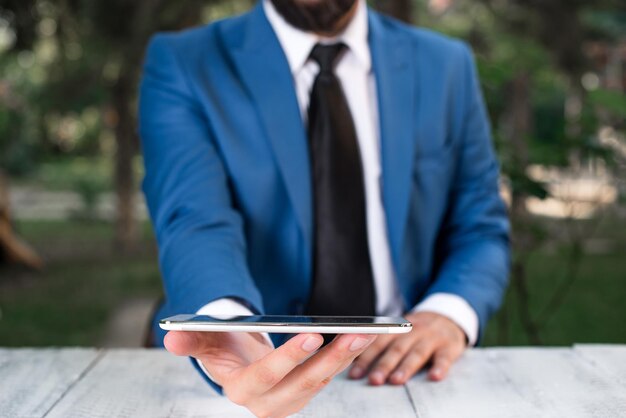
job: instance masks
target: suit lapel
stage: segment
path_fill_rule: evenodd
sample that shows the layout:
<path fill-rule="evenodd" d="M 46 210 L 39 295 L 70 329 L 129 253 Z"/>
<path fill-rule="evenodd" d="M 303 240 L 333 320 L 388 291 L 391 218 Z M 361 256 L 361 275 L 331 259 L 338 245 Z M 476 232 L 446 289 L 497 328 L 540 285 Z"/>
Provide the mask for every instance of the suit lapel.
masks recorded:
<path fill-rule="evenodd" d="M 369 40 L 372 56 L 373 69 L 376 79 L 380 125 L 383 205 L 385 209 L 391 253 L 398 274 L 400 274 L 400 256 L 403 234 L 407 220 L 409 199 L 412 186 L 411 181 L 415 149 L 414 125 L 416 114 L 414 82 L 413 51 L 408 39 L 397 30 L 385 28 L 380 16 L 370 10 L 369 17 Z"/>
<path fill-rule="evenodd" d="M 262 9 L 262 2 L 258 2 L 257 6 L 245 17 L 244 24 L 225 28 L 222 35 L 226 46 L 241 79 L 254 101 L 262 121 L 264 131 L 271 144 L 290 199 L 303 232 L 304 239 L 310 250 L 312 243 L 312 205 L 308 148 L 306 134 L 301 117 L 293 80 L 287 60 L 277 39 Z"/>
<path fill-rule="evenodd" d="M 254 101 L 262 121 L 264 131 L 271 144 L 290 199 L 301 227 L 308 248 L 312 249 L 312 204 L 309 160 L 306 133 L 301 117 L 292 77 L 286 57 L 262 9 L 262 2 L 258 2 L 254 10 L 237 23 L 223 28 L 222 35 L 225 46 L 241 79 Z M 412 59 L 413 50 L 406 37 L 392 29 L 385 28 L 380 16 L 369 11 L 369 41 L 377 89 L 380 125 L 383 203 L 385 210 L 392 257 L 398 273 L 403 232 L 406 225 L 415 147 L 414 126 L 416 111 L 414 92 L 414 71 Z"/>

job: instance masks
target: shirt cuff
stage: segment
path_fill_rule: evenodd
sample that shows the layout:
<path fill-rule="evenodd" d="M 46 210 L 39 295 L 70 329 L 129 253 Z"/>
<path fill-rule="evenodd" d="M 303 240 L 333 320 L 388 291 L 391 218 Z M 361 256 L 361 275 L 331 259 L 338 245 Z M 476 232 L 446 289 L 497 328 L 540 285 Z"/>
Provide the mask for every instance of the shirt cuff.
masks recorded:
<path fill-rule="evenodd" d="M 254 313 L 246 306 L 242 303 L 232 298 L 221 298 L 207 304 L 200 308 L 196 313 L 198 315 L 209 315 L 232 316 L 253 315 Z M 274 348 L 274 344 L 270 338 L 268 333 L 261 333 L 271 347 Z"/>
<path fill-rule="evenodd" d="M 252 315 L 251 310 L 242 303 L 230 298 L 222 298 L 213 301 L 200 308 L 196 313 L 198 315 L 215 315 L 226 316 L 230 315 L 234 316 L 245 315 Z"/>
<path fill-rule="evenodd" d="M 445 316 L 457 324 L 464 332 L 468 340 L 468 345 L 473 346 L 476 344 L 479 330 L 479 323 L 477 314 L 465 299 L 457 295 L 449 293 L 433 293 L 413 308 L 412 312 L 433 312 Z"/>

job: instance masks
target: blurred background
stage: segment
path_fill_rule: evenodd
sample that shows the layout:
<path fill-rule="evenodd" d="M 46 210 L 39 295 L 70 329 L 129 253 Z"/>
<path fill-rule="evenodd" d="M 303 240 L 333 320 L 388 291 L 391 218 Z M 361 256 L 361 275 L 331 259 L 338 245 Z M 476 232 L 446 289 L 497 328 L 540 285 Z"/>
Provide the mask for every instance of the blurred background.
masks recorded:
<path fill-rule="evenodd" d="M 138 83 L 145 45 L 153 32 L 196 26 L 248 10 L 254 0 L 0 0 L 0 346 L 94 345 L 99 346 L 140 346 L 151 310 L 161 294 L 155 242 L 138 187 L 142 176 L 135 117 Z M 491 321 L 484 343 L 488 345 L 567 345 L 577 342 L 626 342 L 626 2 L 620 0 L 380 0 L 370 2 L 371 6 L 415 25 L 431 28 L 468 41 L 474 48 L 503 171 L 502 192 L 508 202 L 514 227 L 514 255 L 511 283 L 502 311 Z"/>

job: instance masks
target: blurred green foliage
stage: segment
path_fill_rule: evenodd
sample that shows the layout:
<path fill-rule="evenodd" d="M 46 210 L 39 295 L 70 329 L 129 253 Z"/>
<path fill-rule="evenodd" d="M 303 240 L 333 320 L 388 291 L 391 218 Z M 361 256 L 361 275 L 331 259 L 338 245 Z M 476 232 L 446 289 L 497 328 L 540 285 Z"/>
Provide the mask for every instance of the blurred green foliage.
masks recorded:
<path fill-rule="evenodd" d="M 596 285 L 594 296 L 603 295 L 605 288 L 626 296 L 626 285 L 619 280 L 626 270 L 620 260 L 625 247 L 617 247 L 615 259 L 589 254 L 588 243 L 602 233 L 605 239 L 624 242 L 598 227 L 606 217 L 620 212 L 620 201 L 608 207 L 598 199 L 587 203 L 593 206 L 593 219 L 589 221 L 575 218 L 572 208 L 564 221 L 548 220 L 529 212 L 527 204 L 530 197 L 545 200 L 556 197 L 566 206 L 568 197 L 556 194 L 554 175 L 540 178 L 534 168 L 541 167 L 544 173 L 560 173 L 561 182 L 574 178 L 611 179 L 619 196 L 626 192 L 623 180 L 626 164 L 625 146 L 626 78 L 622 74 L 626 64 L 626 56 L 622 53 L 626 40 L 626 9 L 623 4 L 609 0 L 571 2 L 562 0 L 527 1 L 507 0 L 458 1 L 434 14 L 423 3 L 418 12 L 419 23 L 468 41 L 474 48 L 506 187 L 509 192 L 513 230 L 513 255 L 511 283 L 503 309 L 488 332 L 487 342 L 502 344 L 561 344 L 587 338 L 591 333 L 574 327 L 569 318 L 586 318 L 582 323 L 591 324 L 600 307 L 573 305 L 582 298 L 582 286 Z M 601 270 L 611 279 L 606 281 L 593 276 L 593 270 Z M 610 339 L 614 341 L 625 338 L 622 331 L 616 331 Z M 617 224 L 626 222 L 621 214 L 613 219 Z M 623 327 L 610 319 L 611 326 Z"/>
<path fill-rule="evenodd" d="M 40 276 L 17 270 L 12 272 L 6 268 L 0 267 L 0 346 L 52 346 L 65 345 L 98 346 L 102 344 L 107 322 L 115 311 L 124 301 L 135 298 L 150 298 L 156 301 L 162 293 L 157 265 L 155 261 L 155 246 L 149 225 L 143 225 L 142 252 L 126 258 L 112 249 L 112 230 L 109 223 L 103 222 L 51 221 L 21 221 L 16 224 L 21 234 L 45 256 L 47 263 L 45 276 Z M 17 279 L 10 282 L 3 281 L 2 277 L 11 275 Z M 146 329 L 138 329 L 136 333 L 143 333 Z"/>
<path fill-rule="evenodd" d="M 109 224 L 103 222 L 49 221 L 21 221 L 16 225 L 21 234 L 47 257 L 48 266 L 44 277 L 15 270 L 14 275 L 18 280 L 7 282 L 0 279 L 0 346 L 59 346 L 68 345 L 97 346 L 102 344 L 107 322 L 122 302 L 134 298 L 157 298 L 162 294 L 158 270 L 154 259 L 155 251 L 149 224 L 143 225 L 142 241 L 143 253 L 130 257 L 119 256 L 111 248 L 112 231 Z M 626 341 L 626 328 L 622 326 L 623 294 L 616 290 L 622 285 L 626 262 L 623 251 L 626 246 L 626 237 L 622 232 L 623 221 L 618 219 L 605 219 L 598 234 L 606 239 L 613 239 L 611 248 L 605 253 L 588 255 L 582 265 L 580 277 L 573 290 L 568 304 L 561 309 L 548 324 L 545 333 L 545 343 L 551 345 L 566 345 L 576 342 L 598 342 L 617 343 Z M 529 269 L 534 279 L 532 293 L 539 296 L 533 302 L 533 309 L 540 309 L 556 284 L 554 278 L 561 275 L 566 264 L 560 249 L 537 251 L 529 260 Z M 508 338 L 510 344 L 523 345 L 528 343 L 527 336 L 519 321 L 511 321 Z M 484 345 L 501 345 L 497 318 L 487 329 Z M 510 294 L 503 312 L 512 311 L 515 304 Z M 0 269 L 0 277 L 6 277 L 10 271 Z M 565 227 L 560 220 L 554 228 Z"/>
<path fill-rule="evenodd" d="M 619 317 L 626 315 L 621 300 L 626 293 L 625 275 L 624 206 L 626 202 L 625 122 L 626 106 L 624 62 L 609 58 L 626 45 L 626 4 L 617 0 L 473 0 L 439 1 L 414 0 L 412 21 L 420 25 L 463 39 L 473 46 L 504 176 L 503 185 L 510 195 L 515 249 L 512 284 L 503 309 L 485 336 L 488 344 L 568 344 L 575 341 L 626 341 Z M 27 276 L 23 283 L 0 289 L 1 322 L 0 345 L 95 344 L 100 327 L 117 302 L 128 296 L 146 294 L 155 298 L 159 291 L 154 253 L 141 253 L 133 260 L 107 250 L 113 235 L 110 225 L 95 221 L 97 203 L 102 193 L 113 192 L 120 145 L 133 140 L 117 130 L 123 118 L 134 118 L 137 81 L 143 48 L 150 35 L 157 30 L 175 30 L 242 12 L 251 6 L 252 0 L 134 0 L 24 0 L 0 2 L 0 169 L 9 173 L 14 184 L 39 187 L 48 190 L 72 190 L 80 196 L 85 208 L 78 216 L 91 222 L 19 222 L 20 231 L 50 262 L 43 280 Z M 617 201 L 607 207 L 598 204 L 592 220 L 542 218 L 526 211 L 527 198 L 550 199 L 555 193 L 549 181 L 530 175 L 535 166 L 581 175 L 594 174 L 590 167 L 612 178 L 618 194 Z M 129 182 L 141 176 L 141 161 L 131 152 L 127 157 L 134 163 Z M 595 253 L 588 248 L 596 237 L 609 243 L 608 249 Z M 49 254 L 50 248 L 74 248 L 72 257 Z M 395 0 L 368 2 L 392 11 Z M 154 247 L 151 237 L 142 234 L 139 247 Z M 48 294 L 60 299 L 67 294 L 67 305 L 50 302 Z M 71 313 L 70 332 L 65 333 L 61 322 Z"/>

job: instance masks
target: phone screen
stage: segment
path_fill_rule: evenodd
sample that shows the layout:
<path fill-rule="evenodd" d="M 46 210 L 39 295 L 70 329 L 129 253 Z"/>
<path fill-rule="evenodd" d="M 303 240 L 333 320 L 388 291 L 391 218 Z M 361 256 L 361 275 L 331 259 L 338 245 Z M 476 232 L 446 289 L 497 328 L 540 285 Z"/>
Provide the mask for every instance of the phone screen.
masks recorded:
<path fill-rule="evenodd" d="M 233 324 L 237 323 L 246 324 L 279 325 L 291 324 L 298 325 L 306 325 L 308 324 L 342 326 L 369 325 L 391 326 L 389 325 L 403 326 L 409 322 L 404 319 L 395 317 L 346 316 L 298 316 L 264 315 L 236 316 L 226 315 L 178 315 L 165 320 L 174 323 L 178 322 L 215 323 L 226 323 Z"/>

